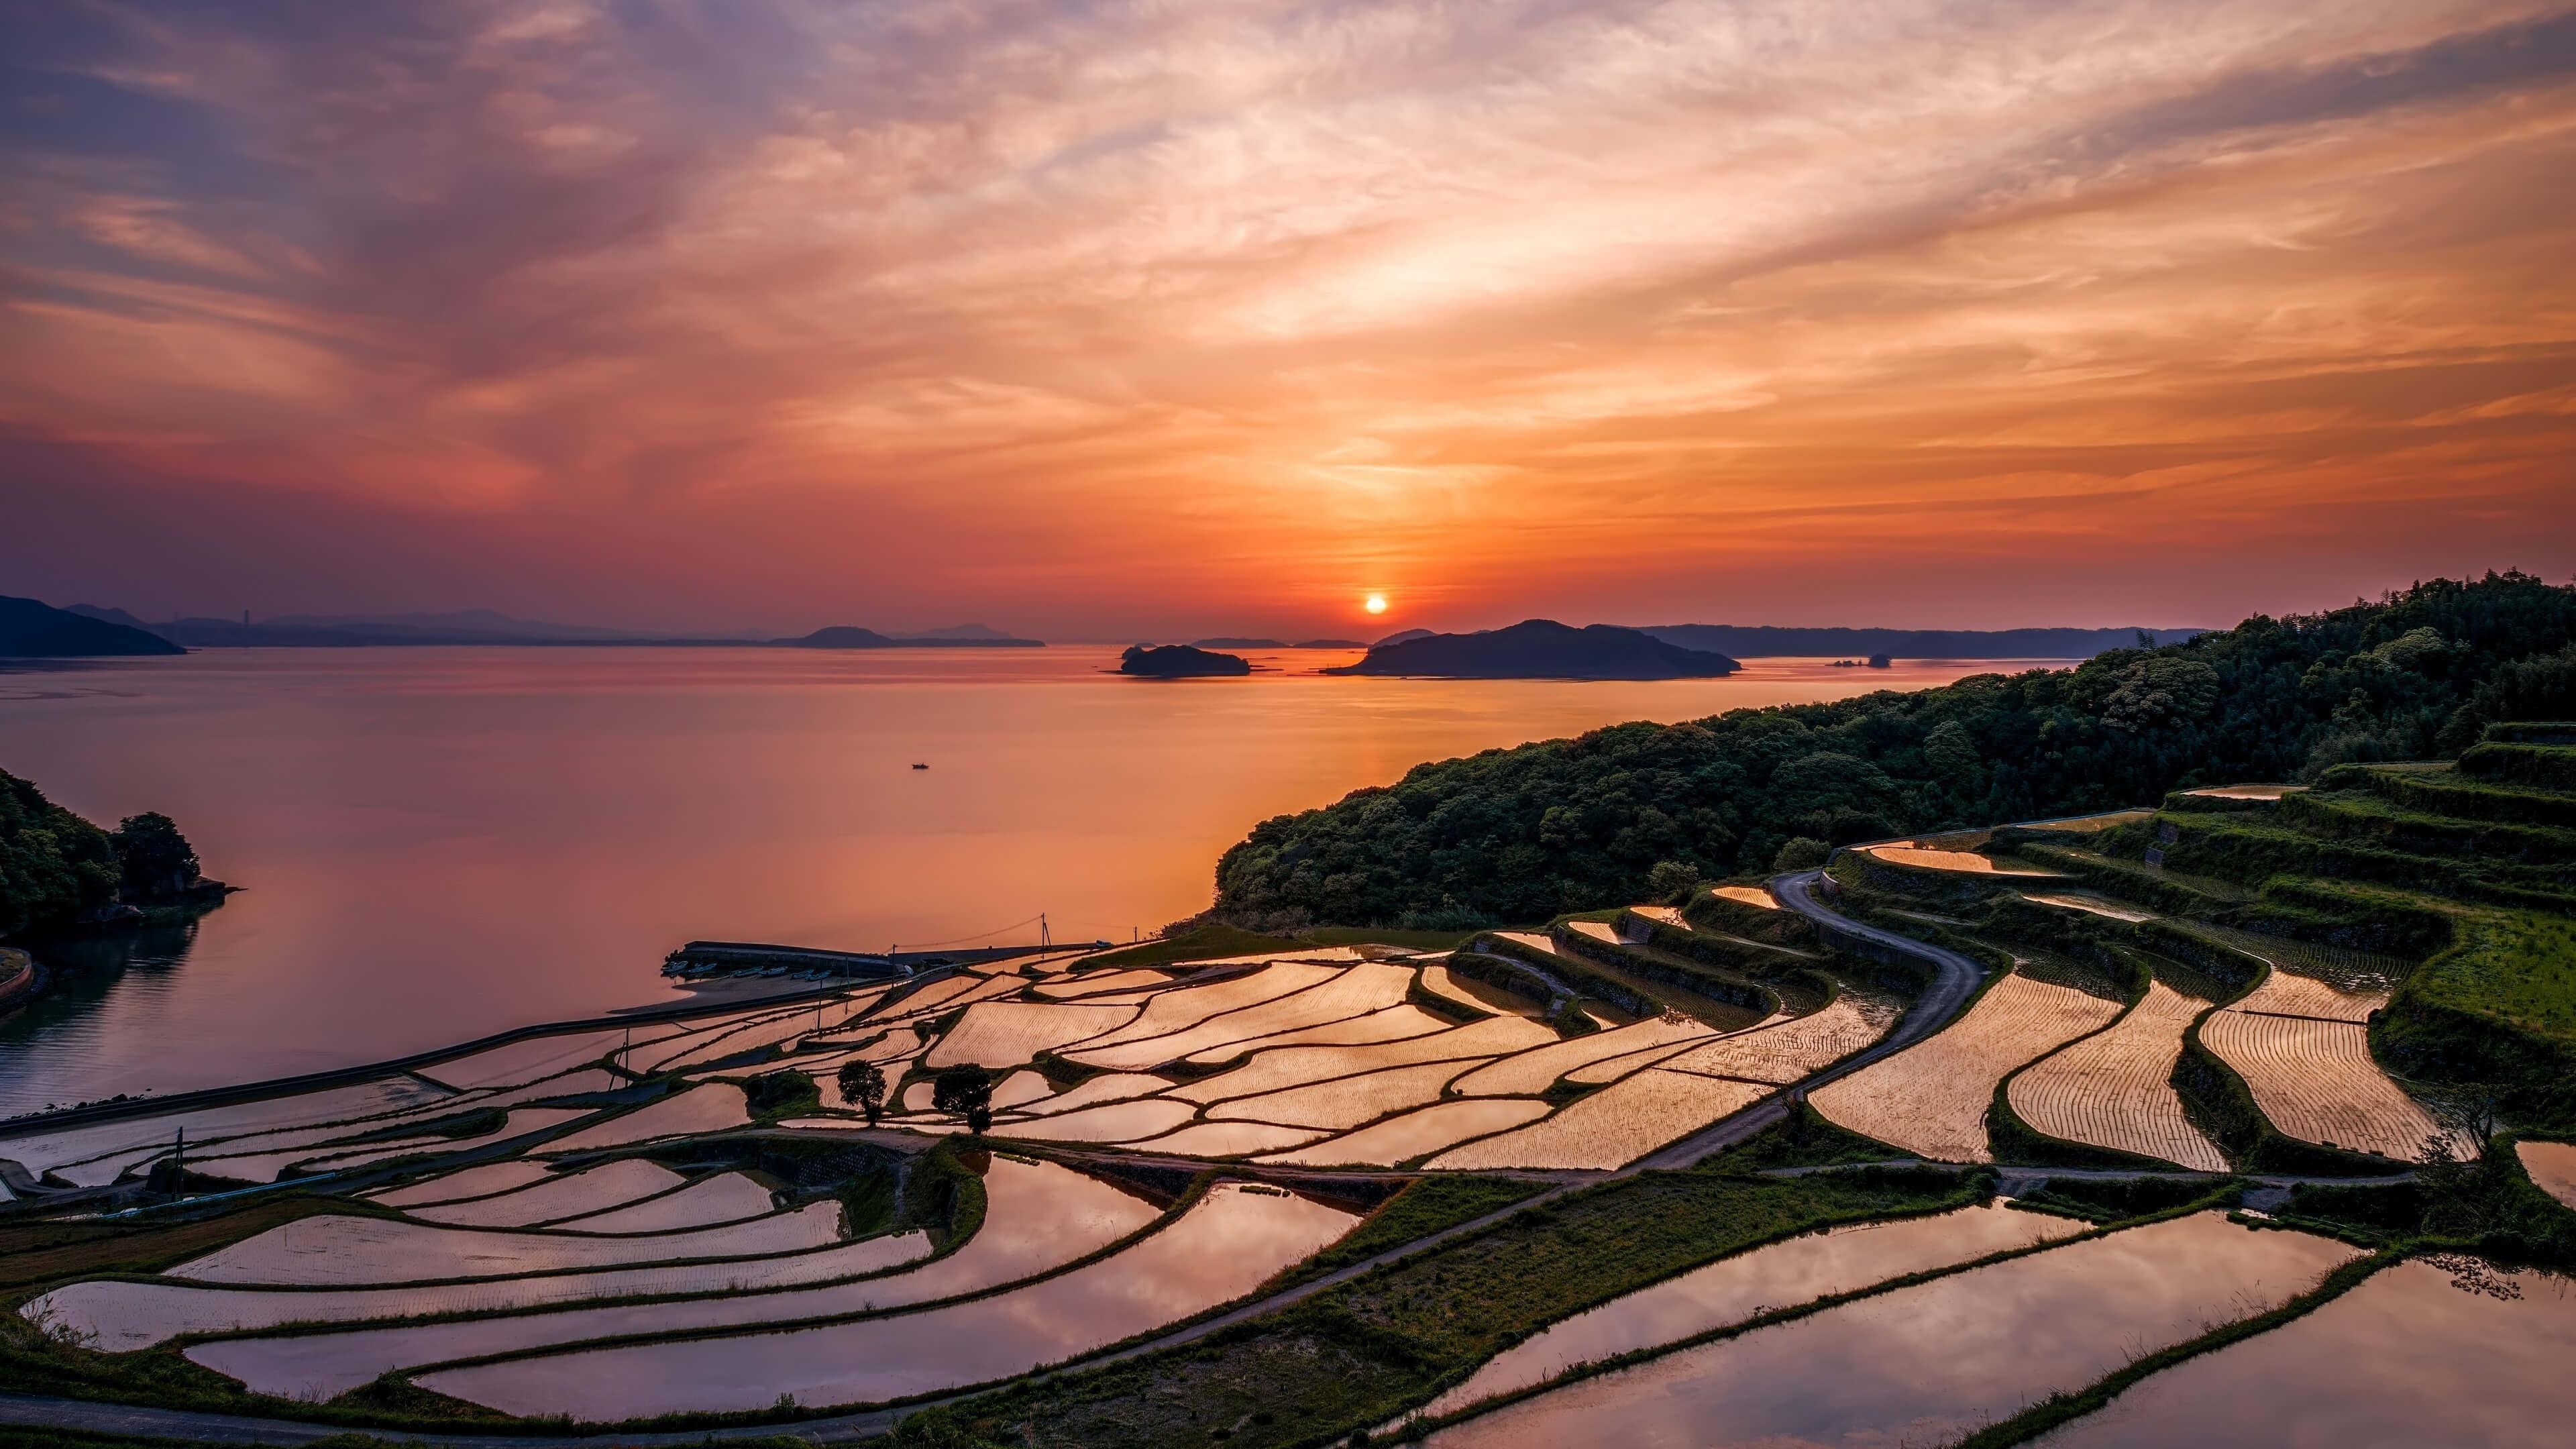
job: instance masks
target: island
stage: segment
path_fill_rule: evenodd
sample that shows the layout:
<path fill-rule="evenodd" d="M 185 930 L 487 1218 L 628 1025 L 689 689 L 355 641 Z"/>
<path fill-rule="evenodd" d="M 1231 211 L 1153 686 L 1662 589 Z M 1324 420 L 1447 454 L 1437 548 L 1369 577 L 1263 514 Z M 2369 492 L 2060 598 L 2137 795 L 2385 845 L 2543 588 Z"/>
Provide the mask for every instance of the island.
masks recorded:
<path fill-rule="evenodd" d="M 1137 644 L 1124 651 L 1118 672 L 1127 676 L 1164 679 L 1199 677 L 1243 676 L 1252 672 L 1250 663 L 1240 656 L 1183 645 L 1157 646 Z"/>
<path fill-rule="evenodd" d="M 927 636 L 896 636 L 857 626 L 827 626 L 803 636 L 769 641 L 776 646 L 839 650 L 917 648 L 1045 648 L 1042 641 L 1018 638 L 972 626 L 957 630 L 943 630 Z"/>
<path fill-rule="evenodd" d="M 1534 619 L 1501 629 L 1468 634 L 1433 634 L 1375 646 L 1357 663 L 1321 671 L 1335 675 L 1602 680 L 1651 680 L 1725 677 L 1739 670 L 1738 662 L 1724 655 L 1676 647 L 1633 629 L 1602 624 L 1576 628 L 1552 620 Z"/>
<path fill-rule="evenodd" d="M 31 598 L 0 596 L 0 657 L 54 658 L 180 655 L 187 652 L 183 647 L 142 629 L 55 608 Z"/>

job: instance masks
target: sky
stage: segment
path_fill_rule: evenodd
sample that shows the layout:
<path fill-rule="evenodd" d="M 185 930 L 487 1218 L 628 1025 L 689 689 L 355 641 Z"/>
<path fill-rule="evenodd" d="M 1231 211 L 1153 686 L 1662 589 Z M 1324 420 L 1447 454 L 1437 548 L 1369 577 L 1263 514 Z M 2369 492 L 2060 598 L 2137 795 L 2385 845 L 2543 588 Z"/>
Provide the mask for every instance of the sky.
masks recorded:
<path fill-rule="evenodd" d="M 118 605 L 145 615 L 499 609 L 529 617 L 676 630 L 986 622 L 1061 639 L 1483 627 L 1522 619 L 1967 627 L 2202 624 L 2332 606 L 2431 576 L 2514 566 L 2565 582 L 2576 552 L 2576 4 L 2520 0 L 1633 0 L 710 3 L 86 3 L 0 8 L 0 593 Z"/>

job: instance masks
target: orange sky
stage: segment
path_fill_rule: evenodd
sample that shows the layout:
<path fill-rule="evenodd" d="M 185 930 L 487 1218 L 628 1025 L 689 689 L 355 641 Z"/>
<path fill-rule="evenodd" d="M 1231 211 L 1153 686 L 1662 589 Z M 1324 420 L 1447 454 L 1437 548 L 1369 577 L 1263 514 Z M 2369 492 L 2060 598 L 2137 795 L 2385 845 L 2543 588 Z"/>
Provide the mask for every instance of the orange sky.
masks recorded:
<path fill-rule="evenodd" d="M 676 628 L 988 622 L 1062 638 L 1484 626 L 1543 612 L 1581 622 L 2185 625 L 2326 605 L 2433 574 L 2516 565 L 2563 581 L 2576 559 L 2576 5 L 2453 0 L 1999 3 L 926 3 L 454 6 L 424 16 L 337 5 L 16 7 L 0 34 L 0 591 L 168 614 L 492 607 L 537 617 Z"/>

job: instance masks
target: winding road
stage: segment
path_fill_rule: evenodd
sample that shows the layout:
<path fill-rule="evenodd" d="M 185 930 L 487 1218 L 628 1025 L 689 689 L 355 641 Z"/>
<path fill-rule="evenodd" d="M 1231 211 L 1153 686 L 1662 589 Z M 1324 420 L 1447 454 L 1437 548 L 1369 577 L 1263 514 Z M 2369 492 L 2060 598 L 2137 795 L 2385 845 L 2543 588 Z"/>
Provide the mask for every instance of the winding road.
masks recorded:
<path fill-rule="evenodd" d="M 1251 1319 L 1285 1309 L 1358 1276 L 1485 1229 L 1519 1212 L 1598 1183 L 1697 1164 L 1781 1121 L 1804 1092 L 1902 1050 L 1947 1025 L 1977 993 L 1984 969 L 1966 956 L 1839 916 L 1814 898 L 1821 870 L 1778 875 L 1769 884 L 1783 905 L 1816 923 L 1829 941 L 1842 940 L 1872 952 L 1895 952 L 1931 963 L 1936 976 L 1887 1036 L 1843 1061 L 1615 1172 L 1529 1173 L 1554 1185 L 1511 1206 L 1404 1243 L 1324 1276 L 1027 1380 L 1038 1381 L 1184 1345 Z M 351 1430 L 346 1426 L 0 1393 L 0 1423 L 213 1444 L 302 1445 Z M 397 1434 L 402 1442 L 458 1449 L 607 1449 L 612 1446 L 652 1449 L 788 1435 L 815 1443 L 843 1443 L 885 1434 L 903 1416 L 930 1403 L 777 1424 L 659 1433 L 604 1431 L 591 1435 Z"/>

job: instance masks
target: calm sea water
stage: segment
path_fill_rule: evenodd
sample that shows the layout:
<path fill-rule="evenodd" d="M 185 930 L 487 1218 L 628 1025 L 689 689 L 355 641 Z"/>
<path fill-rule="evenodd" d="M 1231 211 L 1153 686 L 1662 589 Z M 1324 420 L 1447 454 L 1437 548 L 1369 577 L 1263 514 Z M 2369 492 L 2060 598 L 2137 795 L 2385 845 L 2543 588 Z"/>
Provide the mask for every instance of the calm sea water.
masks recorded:
<path fill-rule="evenodd" d="M 98 822 L 153 808 L 177 818 L 212 874 L 247 888 L 192 929 L 137 939 L 0 1026 L 0 1115 L 125 1092 L 176 1090 L 381 1059 L 508 1027 L 674 999 L 657 968 L 665 951 L 691 937 L 771 940 L 849 949 L 1034 939 L 1041 911 L 1057 938 L 1126 938 L 1207 906 L 1216 856 L 1259 820 L 1394 780 L 1415 763 L 1637 719 L 1676 721 L 1738 708 L 1935 684 L 2008 664 L 1905 664 L 1892 671 L 1833 669 L 1827 661 L 1758 660 L 1730 679 L 1631 684 L 1337 679 L 1306 672 L 1342 657 L 1293 652 L 1251 679 L 1153 682 L 1114 677 L 1112 649 L 837 653 L 780 650 L 558 649 L 239 650 L 0 673 L 0 765 Z"/>

